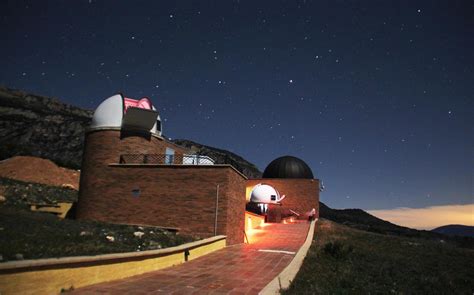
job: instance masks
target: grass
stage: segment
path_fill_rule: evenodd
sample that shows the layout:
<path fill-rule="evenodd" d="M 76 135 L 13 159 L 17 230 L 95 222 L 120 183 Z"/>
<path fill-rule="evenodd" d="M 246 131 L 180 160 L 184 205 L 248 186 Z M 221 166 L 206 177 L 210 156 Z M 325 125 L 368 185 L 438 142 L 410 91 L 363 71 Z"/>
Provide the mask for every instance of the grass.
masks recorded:
<path fill-rule="evenodd" d="M 47 213 L 32 212 L 2 206 L 0 210 L 0 254 L 2 258 L 2 262 L 14 260 L 18 260 L 18 254 L 21 254 L 22 259 L 33 259 L 102 254 L 139 251 L 166 248 L 192 241 L 191 237 L 181 235 L 153 227 L 144 227 L 75 220 L 62 220 L 55 216 Z M 135 232 L 144 233 L 141 237 L 135 236 Z M 108 241 L 112 236 L 115 241 Z"/>
<path fill-rule="evenodd" d="M 442 240 L 434 240 L 376 233 L 355 229 L 327 220 L 322 219 L 317 222 L 315 238 L 299 272 L 289 288 L 283 291 L 284 294 L 457 294 L 474 294 L 474 250 L 460 247 L 453 243 L 449 243 Z"/>
<path fill-rule="evenodd" d="M 46 185 L 44 184 L 32 183 L 0 177 L 0 185 L 1 189 L 0 193 L 7 199 L 2 204 L 3 206 L 19 208 L 20 209 L 28 209 L 31 204 L 55 204 L 59 202 L 76 202 L 78 197 L 78 191 L 72 189 Z"/>
<path fill-rule="evenodd" d="M 77 191 L 67 188 L 57 187 L 40 184 L 24 182 L 0 177 L 0 193 L 5 199 L 0 205 L 0 262 L 24 259 L 34 259 L 103 254 L 150 250 L 171 247 L 195 240 L 193 237 L 180 235 L 176 233 L 153 227 L 146 227 L 67 219 L 62 220 L 52 214 L 29 211 L 30 204 L 54 204 L 60 202 L 77 202 Z"/>

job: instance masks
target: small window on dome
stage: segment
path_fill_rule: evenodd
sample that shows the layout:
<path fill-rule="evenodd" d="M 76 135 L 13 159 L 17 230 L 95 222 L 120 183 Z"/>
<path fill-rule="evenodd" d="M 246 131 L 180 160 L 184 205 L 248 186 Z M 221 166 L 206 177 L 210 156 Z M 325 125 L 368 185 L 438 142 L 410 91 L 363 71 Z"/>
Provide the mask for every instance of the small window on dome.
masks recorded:
<path fill-rule="evenodd" d="M 271 201 L 276 201 L 276 195 L 271 195 Z"/>
<path fill-rule="evenodd" d="M 158 119 L 156 123 L 157 125 L 157 131 L 161 131 L 161 127 L 162 129 L 161 125 L 161 121 Z"/>

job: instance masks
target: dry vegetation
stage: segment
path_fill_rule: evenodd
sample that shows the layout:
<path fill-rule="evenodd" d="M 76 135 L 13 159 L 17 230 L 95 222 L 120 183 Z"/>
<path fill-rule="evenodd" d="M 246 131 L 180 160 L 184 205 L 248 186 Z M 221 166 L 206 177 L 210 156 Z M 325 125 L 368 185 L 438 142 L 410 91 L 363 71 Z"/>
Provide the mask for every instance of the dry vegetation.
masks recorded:
<path fill-rule="evenodd" d="M 0 177 L 0 194 L 2 198 L 0 205 L 0 262 L 15 260 L 103 254 L 157 249 L 179 245 L 193 240 L 193 238 L 153 227 L 145 227 L 126 225 L 117 225 L 105 223 L 65 219 L 61 220 L 57 216 L 47 213 L 29 212 L 29 204 L 54 204 L 58 202 L 72 202 L 77 201 L 77 191 L 72 189 L 33 183 L 29 183 Z"/>
<path fill-rule="evenodd" d="M 462 294 L 473 294 L 474 288 L 474 250 L 470 248 L 460 248 L 455 242 L 377 233 L 356 229 L 323 219 L 318 221 L 316 230 L 315 239 L 295 280 L 290 287 L 284 294 Z"/>

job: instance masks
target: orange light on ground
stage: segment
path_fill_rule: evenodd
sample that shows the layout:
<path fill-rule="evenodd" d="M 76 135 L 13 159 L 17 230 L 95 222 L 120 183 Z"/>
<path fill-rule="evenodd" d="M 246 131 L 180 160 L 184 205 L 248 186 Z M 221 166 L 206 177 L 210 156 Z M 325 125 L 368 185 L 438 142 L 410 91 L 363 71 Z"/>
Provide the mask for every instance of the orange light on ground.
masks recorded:
<path fill-rule="evenodd" d="M 265 235 L 269 229 L 268 227 L 271 227 L 271 224 L 267 223 L 263 223 L 263 227 L 252 228 L 250 231 L 246 231 L 246 233 L 247 239 L 249 244 L 255 243 L 265 238 Z"/>
<path fill-rule="evenodd" d="M 253 229 L 250 231 L 246 232 L 247 236 L 247 237 L 249 244 L 252 244 L 263 238 L 263 237 L 265 230 L 261 229 Z"/>

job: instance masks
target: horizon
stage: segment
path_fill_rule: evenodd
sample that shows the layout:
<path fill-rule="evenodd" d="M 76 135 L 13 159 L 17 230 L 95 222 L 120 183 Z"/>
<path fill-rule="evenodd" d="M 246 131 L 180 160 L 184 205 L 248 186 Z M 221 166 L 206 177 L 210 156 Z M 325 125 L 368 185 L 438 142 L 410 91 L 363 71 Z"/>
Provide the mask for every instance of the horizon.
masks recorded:
<path fill-rule="evenodd" d="M 162 115 L 164 134 L 173 138 L 183 138 L 234 152 L 263 170 L 275 158 L 287 154 L 301 158 L 311 167 L 316 178 L 323 180 L 326 187 L 320 200 L 332 208 L 360 208 L 370 212 L 402 215 L 402 208 L 430 208 L 463 205 L 468 208 L 473 205 L 473 171 L 468 160 L 473 156 L 474 97 L 471 80 L 474 69 L 473 39 L 469 37 L 474 28 L 474 21 L 468 17 L 474 8 L 471 2 L 444 3 L 418 2 L 399 6 L 395 3 L 364 3 L 359 6 L 337 3 L 306 3 L 265 2 L 259 3 L 241 2 L 187 5 L 183 4 L 149 3 L 131 6 L 124 2 L 77 1 L 72 3 L 16 1 L 8 3 L 1 16 L 3 34 L 10 43 L 1 48 L 1 59 L 6 69 L 0 76 L 0 84 L 40 95 L 59 98 L 62 102 L 94 110 L 102 101 L 119 90 L 133 99 L 148 95 Z M 130 20 L 112 19 L 102 15 L 124 15 L 124 11 L 130 14 Z M 436 209 L 431 214 L 452 214 Z M 409 211 L 416 216 L 420 211 Z M 432 216 L 423 216 L 428 222 Z"/>

